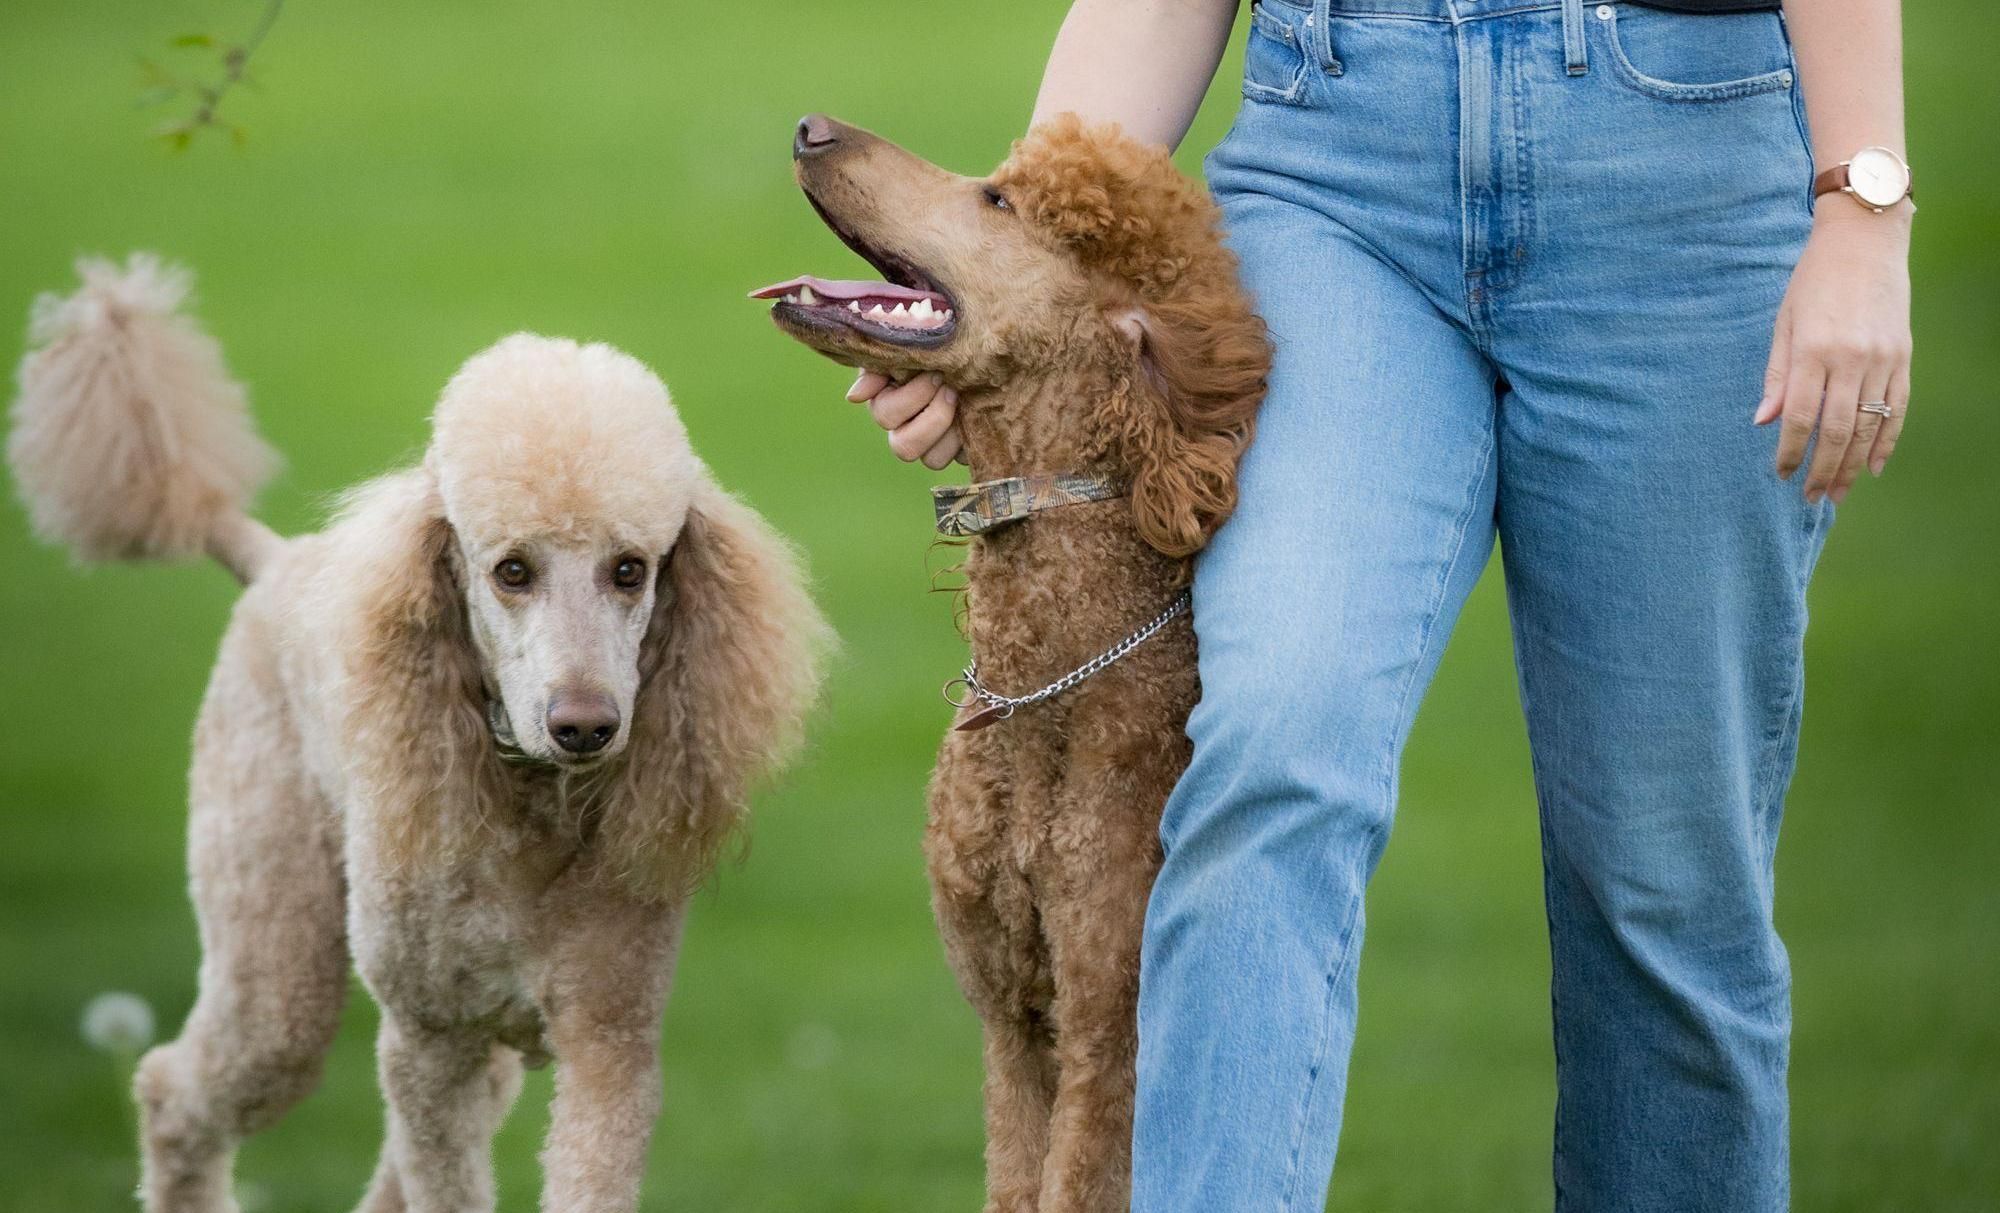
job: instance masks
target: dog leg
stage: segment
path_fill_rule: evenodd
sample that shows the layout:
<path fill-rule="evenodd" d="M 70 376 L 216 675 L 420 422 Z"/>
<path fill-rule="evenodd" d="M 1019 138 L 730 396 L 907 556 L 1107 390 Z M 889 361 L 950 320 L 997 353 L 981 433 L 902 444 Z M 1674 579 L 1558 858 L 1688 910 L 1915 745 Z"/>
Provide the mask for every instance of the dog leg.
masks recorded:
<path fill-rule="evenodd" d="M 982 1019 L 984 1033 L 987 1213 L 1035 1213 L 1039 1205 L 1056 1076 L 1052 1043 L 1043 1014 L 1051 1002 L 1050 977 L 1030 888 L 1004 857 L 1008 816 L 1001 791 L 984 781 L 967 777 L 964 747 L 978 741 L 947 744 L 931 787 L 931 816 L 925 844 L 936 918 L 948 958 L 965 996 Z"/>
<path fill-rule="evenodd" d="M 573 869 L 544 900 L 553 950 L 537 994 L 546 1016 L 546 1037 L 555 1061 L 555 1090 L 549 1135 L 543 1152 L 544 1186 L 541 1208 L 548 1213 L 629 1213 L 637 1208 L 649 1140 L 663 1100 L 658 1041 L 680 937 L 682 907 L 630 900 L 605 874 Z"/>
<path fill-rule="evenodd" d="M 218 1213 L 234 1209 L 230 1173 L 235 1148 L 245 1137 L 269 1125 L 316 1086 L 344 999 L 348 971 L 341 864 L 334 814 L 303 772 L 260 629 L 254 618 L 240 621 L 225 640 L 197 728 L 191 781 L 190 846 L 191 887 L 204 945 L 197 1000 L 178 1038 L 147 1053 L 133 1082 L 141 1114 L 142 1200 L 149 1213 Z"/>
<path fill-rule="evenodd" d="M 1130 1199 L 1130 1149 L 1137 1036 L 1138 971 L 1145 907 L 1158 862 L 1155 816 L 1124 807 L 1119 798 L 1147 782 L 1126 772 L 1099 773 L 1080 763 L 1058 800 L 1066 820 L 1091 822 L 1081 845 L 1053 847 L 1042 909 L 1054 967 L 1059 1078 L 1043 1180 L 1042 1213 L 1126 1213 Z"/>
<path fill-rule="evenodd" d="M 474 1083 L 468 1090 L 467 1118 L 484 1117 L 484 1139 L 489 1142 L 518 1095 L 522 1080 L 521 1054 L 508 1046 L 496 1044 L 492 1046 L 484 1083 Z M 395 1150 L 385 1146 L 376 1171 L 356 1213 L 406 1213 L 411 1207 L 405 1198 Z M 467 1136 L 479 1135 L 479 1126 L 474 1125 Z"/>
<path fill-rule="evenodd" d="M 377 1042 L 380 1082 L 388 1103 L 389 1128 L 384 1157 L 368 1195 L 369 1209 L 406 1209 L 413 1213 L 476 1213 L 494 1208 L 495 1197 L 490 1155 L 491 1137 L 518 1087 L 518 1060 L 507 1056 L 484 1035 L 473 1031 L 434 1030 L 403 1022 L 386 1008 Z"/>
<path fill-rule="evenodd" d="M 1086 919 L 1093 937 L 1086 945 L 1058 949 L 1056 1020 L 1060 1026 L 1055 1050 L 1059 1073 L 1043 1179 L 1042 1213 L 1119 1213 L 1129 1206 L 1130 1143 L 1136 1051 L 1137 960 L 1143 901 L 1119 923 L 1114 909 Z"/>
<path fill-rule="evenodd" d="M 663 1095 L 655 1019 L 650 1024 L 588 1027 L 578 1015 L 563 1029 L 551 1031 L 556 1052 L 556 1090 L 550 1134 L 543 1155 L 545 1182 L 542 1208 L 550 1213 L 626 1213 L 637 1208 L 647 1149 Z"/>
<path fill-rule="evenodd" d="M 1040 1205 L 1043 1163 L 1048 1151 L 1051 1112 L 1056 1090 L 1057 1069 L 1051 1038 L 1037 1019 L 1017 1019 L 1010 1022 L 986 1024 L 984 1046 L 987 1195 L 986 1213 L 1034 1213 Z"/>

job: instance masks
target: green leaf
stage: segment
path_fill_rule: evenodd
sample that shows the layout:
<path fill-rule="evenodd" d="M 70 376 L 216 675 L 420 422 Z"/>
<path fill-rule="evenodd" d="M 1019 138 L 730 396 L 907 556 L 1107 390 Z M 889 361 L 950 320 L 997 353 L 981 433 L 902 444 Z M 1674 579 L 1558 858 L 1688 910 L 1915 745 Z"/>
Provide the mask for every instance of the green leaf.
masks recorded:
<path fill-rule="evenodd" d="M 191 120 L 182 119 L 160 125 L 153 131 L 154 136 L 167 144 L 170 149 L 176 152 L 184 151 L 190 146 L 195 132 L 195 125 Z"/>
<path fill-rule="evenodd" d="M 143 83 L 147 85 L 166 87 L 179 87 L 182 83 L 178 77 L 152 60 L 142 56 L 137 59 Z"/>
<path fill-rule="evenodd" d="M 213 36 L 203 33 L 189 33 L 176 36 L 171 42 L 172 46 L 184 48 L 205 48 L 214 46 L 216 42 Z"/>

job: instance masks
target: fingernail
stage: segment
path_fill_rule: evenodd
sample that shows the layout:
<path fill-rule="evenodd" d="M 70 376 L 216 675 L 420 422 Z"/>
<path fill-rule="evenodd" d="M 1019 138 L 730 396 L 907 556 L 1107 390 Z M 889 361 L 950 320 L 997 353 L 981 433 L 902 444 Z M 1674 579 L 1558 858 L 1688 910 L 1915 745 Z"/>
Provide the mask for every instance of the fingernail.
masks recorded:
<path fill-rule="evenodd" d="M 1873 476 L 1878 478 L 1883 474 L 1887 460 L 1880 458 L 1871 461 L 1870 466 Z"/>
<path fill-rule="evenodd" d="M 862 372 L 847 391 L 845 397 L 848 401 L 858 403 L 861 398 L 856 394 L 860 386 L 862 379 L 866 377 L 866 372 Z"/>
<path fill-rule="evenodd" d="M 1759 401 L 1753 413 L 1753 424 L 1760 425 L 1765 424 L 1769 419 L 1766 414 L 1773 404 L 1773 398 L 1767 395 Z"/>

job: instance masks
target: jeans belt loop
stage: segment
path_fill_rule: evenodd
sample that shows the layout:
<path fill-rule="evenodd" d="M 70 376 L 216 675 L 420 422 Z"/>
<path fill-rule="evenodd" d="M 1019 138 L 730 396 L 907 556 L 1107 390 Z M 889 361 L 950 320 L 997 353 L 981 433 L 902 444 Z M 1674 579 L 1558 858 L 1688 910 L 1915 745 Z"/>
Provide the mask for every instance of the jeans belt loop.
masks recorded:
<path fill-rule="evenodd" d="M 1562 13 L 1566 67 L 1569 76 L 1584 76 L 1588 70 L 1583 6 L 1584 0 L 1562 0 Z"/>
<path fill-rule="evenodd" d="M 1344 72 L 1344 66 L 1334 53 L 1331 37 L 1331 0 L 1314 0 L 1313 10 L 1308 19 L 1310 50 L 1323 70 L 1336 77 Z"/>

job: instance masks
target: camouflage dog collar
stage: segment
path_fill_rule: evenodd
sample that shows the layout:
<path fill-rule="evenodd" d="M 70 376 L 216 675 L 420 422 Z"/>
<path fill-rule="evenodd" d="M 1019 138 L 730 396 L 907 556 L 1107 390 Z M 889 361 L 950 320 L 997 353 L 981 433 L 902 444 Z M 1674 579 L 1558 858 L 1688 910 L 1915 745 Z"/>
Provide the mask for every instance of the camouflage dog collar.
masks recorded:
<path fill-rule="evenodd" d="M 1034 513 L 1061 506 L 1116 499 L 1127 495 L 1123 485 L 1103 477 L 1078 474 L 1057 474 L 1006 478 L 965 485 L 938 486 L 932 489 L 937 532 L 948 537 L 969 537 L 1027 518 Z"/>

